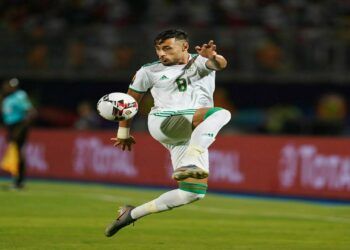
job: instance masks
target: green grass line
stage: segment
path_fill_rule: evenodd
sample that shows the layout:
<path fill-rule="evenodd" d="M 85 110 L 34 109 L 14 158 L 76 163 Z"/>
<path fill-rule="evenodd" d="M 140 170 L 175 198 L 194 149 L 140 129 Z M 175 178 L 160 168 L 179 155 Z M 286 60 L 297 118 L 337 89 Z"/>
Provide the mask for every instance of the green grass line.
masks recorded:
<path fill-rule="evenodd" d="M 10 191 L 3 187 L 9 181 L 0 181 L 0 249 L 135 249 L 139 250 L 186 249 L 196 250 L 241 249 L 348 249 L 350 244 L 350 206 L 326 206 L 318 204 L 290 201 L 239 198 L 235 197 L 227 197 L 210 193 L 205 199 L 170 211 L 145 217 L 136 222 L 134 226 L 128 226 L 112 238 L 106 238 L 103 234 L 104 228 L 115 216 L 119 205 L 128 204 L 137 205 L 150 200 L 160 195 L 164 190 L 155 190 L 139 188 L 132 188 L 94 184 L 84 185 L 73 183 L 61 183 L 37 181 L 30 181 L 24 191 Z"/>

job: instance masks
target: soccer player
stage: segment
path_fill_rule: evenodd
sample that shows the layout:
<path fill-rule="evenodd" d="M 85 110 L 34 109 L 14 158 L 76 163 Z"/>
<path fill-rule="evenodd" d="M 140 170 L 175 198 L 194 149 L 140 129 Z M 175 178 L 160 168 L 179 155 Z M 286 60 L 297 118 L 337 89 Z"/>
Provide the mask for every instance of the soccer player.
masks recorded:
<path fill-rule="evenodd" d="M 150 214 L 168 210 L 202 199 L 206 194 L 209 169 L 208 148 L 214 141 L 219 131 L 231 118 L 230 112 L 218 107 L 214 107 L 213 94 L 215 87 L 215 72 L 224 69 L 227 64 L 226 58 L 216 52 L 216 46 L 212 40 L 205 44 L 195 47 L 198 54 L 190 54 L 188 36 L 186 32 L 178 30 L 167 30 L 157 35 L 154 41 L 155 48 L 159 61 L 142 66 L 137 72 L 131 84 L 127 93 L 140 102 L 144 95 L 149 89 L 154 99 L 154 106 L 148 115 L 148 125 L 151 136 L 158 141 L 169 150 L 174 171 L 172 178 L 178 182 L 179 188 L 165 193 L 153 200 L 136 207 L 127 205 L 120 208 L 118 217 L 106 228 L 105 233 L 107 237 L 114 235 L 117 231 L 142 217 Z M 111 139 L 116 147 L 130 151 L 135 141 L 130 132 L 131 120 L 120 121 L 117 137 Z"/>

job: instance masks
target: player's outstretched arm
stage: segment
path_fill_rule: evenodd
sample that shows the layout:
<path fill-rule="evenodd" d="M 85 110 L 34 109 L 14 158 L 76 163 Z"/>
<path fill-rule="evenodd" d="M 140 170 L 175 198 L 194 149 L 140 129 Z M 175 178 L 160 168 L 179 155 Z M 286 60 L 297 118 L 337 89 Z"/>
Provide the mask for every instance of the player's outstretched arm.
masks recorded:
<path fill-rule="evenodd" d="M 119 126 L 118 130 L 117 135 L 115 138 L 111 138 L 111 141 L 113 141 L 115 147 L 120 147 L 123 151 L 126 149 L 131 152 L 132 146 L 132 145 L 136 143 L 136 142 L 133 136 L 131 136 L 130 132 L 131 122 L 132 124 L 132 119 L 128 120 L 119 122 Z M 128 94 L 134 98 L 137 101 L 138 105 L 142 99 L 144 94 L 141 94 L 129 89 L 127 93 Z"/>
<path fill-rule="evenodd" d="M 201 46 L 196 46 L 195 48 L 198 54 L 209 59 L 206 63 L 206 66 L 211 69 L 216 71 L 223 70 L 227 65 L 227 60 L 221 55 L 217 54 L 216 49 L 216 45 L 215 45 L 213 40 L 211 40 L 207 43 L 209 44 L 204 44 Z"/>

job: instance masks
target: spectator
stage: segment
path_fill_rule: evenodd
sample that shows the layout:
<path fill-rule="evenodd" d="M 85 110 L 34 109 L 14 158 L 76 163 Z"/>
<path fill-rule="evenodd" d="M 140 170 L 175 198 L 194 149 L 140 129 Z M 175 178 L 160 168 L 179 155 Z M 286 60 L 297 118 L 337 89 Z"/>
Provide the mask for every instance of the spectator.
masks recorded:
<path fill-rule="evenodd" d="M 313 124 L 313 133 L 320 135 L 338 135 L 343 133 L 345 126 L 347 114 L 347 106 L 345 98 L 342 95 L 334 93 L 329 93 L 320 97 L 317 103 L 316 110 L 316 118 Z"/>
<path fill-rule="evenodd" d="M 84 101 L 80 103 L 79 102 L 77 109 L 77 110 L 79 117 L 77 121 L 75 122 L 74 126 L 75 128 L 80 130 L 91 129 L 95 129 L 100 127 L 100 120 L 95 110 L 89 102 L 85 101 Z"/>
<path fill-rule="evenodd" d="M 290 134 L 303 133 L 303 115 L 301 111 L 298 107 L 291 105 L 279 104 L 273 106 L 268 109 L 267 114 L 265 129 L 267 133 L 274 134 L 281 134 L 283 133 Z"/>

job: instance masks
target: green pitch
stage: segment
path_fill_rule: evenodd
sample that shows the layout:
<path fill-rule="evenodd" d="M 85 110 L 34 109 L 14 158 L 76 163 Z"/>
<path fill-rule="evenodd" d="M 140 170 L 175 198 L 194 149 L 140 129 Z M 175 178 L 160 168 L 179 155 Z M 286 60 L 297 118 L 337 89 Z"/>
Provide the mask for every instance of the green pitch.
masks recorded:
<path fill-rule="evenodd" d="M 159 250 L 163 249 L 190 250 L 252 249 L 316 249 L 350 249 L 350 205 L 325 205 L 292 201 L 234 198 L 210 194 L 203 200 L 171 211 L 146 217 L 125 228 L 112 238 L 106 238 L 103 233 L 105 227 L 113 218 L 117 211 L 118 204 L 131 204 L 136 205 L 149 200 L 165 191 L 96 185 L 86 185 L 32 181 L 27 184 L 27 189 L 23 191 L 0 190 L 0 249 L 41 249 L 45 250 L 64 249 L 92 249 Z M 2 180 L 0 186 L 6 185 Z"/>

